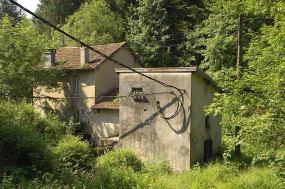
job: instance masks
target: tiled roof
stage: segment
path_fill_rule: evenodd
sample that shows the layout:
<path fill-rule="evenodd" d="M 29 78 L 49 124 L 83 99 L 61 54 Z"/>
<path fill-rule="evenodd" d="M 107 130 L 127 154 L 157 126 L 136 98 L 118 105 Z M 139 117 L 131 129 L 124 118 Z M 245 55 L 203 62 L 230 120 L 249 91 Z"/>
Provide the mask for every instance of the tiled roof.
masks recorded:
<path fill-rule="evenodd" d="M 119 89 L 117 88 L 113 90 L 109 93 L 103 96 L 98 98 L 98 100 L 96 100 L 95 106 L 92 107 L 95 109 L 108 109 L 119 110 L 119 102 L 118 97 L 117 97 L 119 93 Z"/>
<path fill-rule="evenodd" d="M 56 64 L 51 68 L 64 69 L 71 69 L 69 70 L 76 69 L 82 69 L 81 65 L 80 56 L 80 47 L 65 47 L 56 50 L 55 59 Z M 110 56 L 116 52 L 119 49 L 124 46 L 128 46 L 129 45 L 125 42 L 120 42 L 122 43 L 113 43 L 105 45 L 101 45 L 93 46 L 95 49 L 103 53 L 108 56 Z M 98 54 L 90 50 L 89 51 L 89 65 L 88 67 L 84 67 L 84 69 L 91 69 L 95 68 L 106 59 L 104 58 Z M 42 68 L 46 65 L 43 64 L 39 66 Z"/>

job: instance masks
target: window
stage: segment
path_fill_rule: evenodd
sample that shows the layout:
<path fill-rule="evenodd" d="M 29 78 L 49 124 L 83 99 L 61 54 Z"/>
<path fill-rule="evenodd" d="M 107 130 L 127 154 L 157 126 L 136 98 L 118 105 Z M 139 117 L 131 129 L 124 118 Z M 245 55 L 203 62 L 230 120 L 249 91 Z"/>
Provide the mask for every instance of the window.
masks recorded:
<path fill-rule="evenodd" d="M 211 139 L 204 141 L 204 161 L 206 162 L 211 158 L 213 154 L 212 153 L 212 149 L 213 143 L 212 139 Z"/>
<path fill-rule="evenodd" d="M 78 96 L 79 94 L 79 77 L 77 76 L 73 76 L 72 79 L 72 85 L 71 89 L 73 97 L 74 96 Z"/>
<path fill-rule="evenodd" d="M 142 88 L 132 88 L 132 93 L 135 94 L 142 93 L 143 92 Z"/>
<path fill-rule="evenodd" d="M 205 129 L 210 129 L 210 116 L 206 116 L 205 119 Z"/>

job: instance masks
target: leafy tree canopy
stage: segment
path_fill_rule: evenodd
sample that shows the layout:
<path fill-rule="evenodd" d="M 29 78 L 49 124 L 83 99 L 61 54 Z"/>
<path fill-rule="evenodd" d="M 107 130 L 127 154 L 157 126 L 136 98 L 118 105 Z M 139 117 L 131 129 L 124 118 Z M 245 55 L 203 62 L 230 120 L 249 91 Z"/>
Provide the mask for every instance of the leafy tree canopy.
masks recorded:
<path fill-rule="evenodd" d="M 136 50 L 142 53 L 142 60 L 146 65 L 155 67 L 160 66 L 178 66 L 185 65 L 185 59 L 184 55 L 185 49 L 184 45 L 185 39 L 184 33 L 192 28 L 194 24 L 202 20 L 205 15 L 202 1 L 194 1 L 192 2 L 180 0 L 173 0 L 169 1 L 163 0 L 159 1 L 151 0 L 139 0 L 137 6 L 130 6 L 130 17 L 128 21 L 129 29 L 127 39 L 133 47 Z"/>
<path fill-rule="evenodd" d="M 218 0 L 208 6 L 209 16 L 200 24 L 196 25 L 194 30 L 187 33 L 187 45 L 188 53 L 196 63 L 194 63 L 206 71 L 216 79 L 221 79 L 222 75 L 221 70 L 228 70 L 225 72 L 233 72 L 232 69 L 236 67 L 237 47 L 237 40 L 238 22 L 239 14 L 243 14 L 243 53 L 245 53 L 249 47 L 253 37 L 259 35 L 264 24 L 269 25 L 274 25 L 274 15 L 270 13 L 275 4 L 273 1 L 261 1 L 253 0 L 255 1 L 247 0 L 242 1 L 226 0 Z M 244 62 L 243 66 L 247 66 L 247 62 Z"/>
<path fill-rule="evenodd" d="M 6 95 L 10 96 L 13 95 L 20 96 L 31 97 L 33 93 L 33 88 L 39 85 L 56 86 L 56 81 L 55 83 L 53 79 L 59 74 L 46 71 L 39 72 L 34 69 L 43 59 L 44 51 L 45 46 L 33 24 L 28 19 L 24 19 L 14 25 L 14 20 L 5 15 L 0 22 L 0 83 L 2 91 L 0 92 L 2 95 Z"/>
<path fill-rule="evenodd" d="M 14 19 L 14 21 L 18 21 L 17 22 L 21 20 L 21 18 L 20 18 L 23 13 L 16 7 L 13 5 L 7 0 L 0 0 L 0 19 L 2 19 L 6 13 L 9 17 L 15 18 Z"/>
<path fill-rule="evenodd" d="M 52 23 L 52 24 L 61 26 L 66 23 L 66 19 L 76 11 L 78 10 L 83 3 L 90 1 L 91 0 L 40 0 L 40 4 L 39 4 L 37 9 L 36 14 L 42 17 Z M 42 22 L 35 20 L 36 23 L 41 33 L 46 35 L 49 40 L 51 37 L 51 28 L 43 24 Z"/>
<path fill-rule="evenodd" d="M 221 113 L 223 117 L 222 121 L 225 143 L 230 146 L 234 146 L 236 140 L 233 136 L 236 125 L 241 127 L 240 138 L 239 142 L 242 146 L 243 150 L 249 154 L 256 156 L 253 162 L 267 160 L 273 163 L 277 163 L 284 162 L 285 132 L 284 122 L 285 118 L 285 90 L 285 60 L 284 56 L 285 50 L 285 6 L 283 1 L 276 1 L 274 2 L 266 2 L 269 15 L 274 16 L 274 20 L 273 24 L 265 25 L 259 29 L 259 32 L 252 38 L 245 54 L 245 60 L 248 66 L 244 69 L 243 74 L 240 80 L 226 76 L 223 84 L 229 93 L 219 95 L 214 104 L 209 107 L 211 112 Z M 253 5 L 254 9 L 264 5 L 257 3 L 257 5 Z"/>
<path fill-rule="evenodd" d="M 111 10 L 108 4 L 103 0 L 94 0 L 90 3 L 86 3 L 80 7 L 80 9 L 68 18 L 66 25 L 63 26 L 63 30 L 69 33 L 79 39 L 83 41 L 92 45 L 104 44 L 108 43 L 119 42 L 123 40 L 122 36 L 124 31 L 122 18 L 116 15 Z M 79 45 L 64 36 L 62 36 L 57 33 L 54 37 L 57 44 L 54 46 Z"/>

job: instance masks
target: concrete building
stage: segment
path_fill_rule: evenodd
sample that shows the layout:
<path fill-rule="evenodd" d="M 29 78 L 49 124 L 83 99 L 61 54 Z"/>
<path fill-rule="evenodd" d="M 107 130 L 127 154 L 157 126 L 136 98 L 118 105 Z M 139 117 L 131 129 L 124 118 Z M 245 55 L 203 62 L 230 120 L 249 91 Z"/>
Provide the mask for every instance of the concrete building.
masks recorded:
<path fill-rule="evenodd" d="M 56 50 L 51 50 L 46 53 L 46 62 L 40 65 L 39 69 L 59 69 L 67 71 L 67 76 L 57 82 L 61 85 L 61 89 L 50 89 L 39 87 L 34 91 L 34 96 L 46 97 L 46 96 L 55 98 L 60 100 L 54 100 L 49 98 L 35 99 L 34 102 L 34 106 L 42 115 L 46 115 L 52 111 L 68 119 L 72 116 L 74 117 L 76 122 L 80 122 L 86 125 L 90 131 L 92 140 L 95 142 L 102 138 L 118 135 L 119 131 L 118 123 L 119 125 L 119 106 L 116 98 L 103 98 L 110 95 L 116 96 L 118 92 L 119 78 L 114 69 L 120 67 L 115 64 L 95 53 L 85 48 L 73 47 L 67 47 Z M 142 66 L 139 62 L 137 56 L 127 43 L 123 42 L 121 43 L 117 43 L 95 46 L 94 48 L 107 55 L 131 67 L 137 68 Z"/>
<path fill-rule="evenodd" d="M 170 116 L 176 112 L 178 104 L 181 103 L 181 96 L 174 88 L 166 88 L 158 83 L 141 76 L 138 74 L 126 69 L 115 69 L 119 76 L 119 82 L 120 96 L 127 96 L 131 94 L 131 97 L 120 98 L 119 125 L 119 139 L 118 147 L 129 148 L 133 149 L 145 160 L 152 160 L 161 156 L 167 158 L 170 162 L 172 167 L 179 170 L 191 167 L 190 166 L 208 159 L 212 156 L 219 153 L 221 146 L 221 127 L 219 123 L 221 119 L 221 116 L 205 115 L 204 106 L 212 104 L 215 93 L 219 93 L 222 91 L 212 79 L 197 67 L 190 67 L 186 68 L 138 68 L 136 70 L 146 75 L 181 89 L 185 89 L 183 106 L 181 110 L 175 118 L 167 120 L 161 116 Z M 161 110 L 157 107 L 159 103 Z"/>

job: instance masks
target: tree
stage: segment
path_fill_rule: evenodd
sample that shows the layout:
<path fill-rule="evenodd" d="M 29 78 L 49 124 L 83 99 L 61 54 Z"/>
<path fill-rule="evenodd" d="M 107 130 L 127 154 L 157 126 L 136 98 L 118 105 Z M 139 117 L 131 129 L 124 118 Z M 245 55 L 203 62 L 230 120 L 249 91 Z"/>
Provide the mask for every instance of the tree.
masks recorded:
<path fill-rule="evenodd" d="M 129 28 L 129 32 L 127 36 L 127 39 L 133 47 L 136 50 L 142 53 L 142 60 L 146 65 L 155 67 L 160 66 L 178 66 L 185 65 L 184 54 L 185 46 L 184 48 L 185 37 L 184 35 L 186 31 L 191 30 L 196 23 L 200 21 L 204 16 L 203 4 L 199 1 L 193 1 L 193 2 L 181 0 L 163 0 L 159 1 L 151 0 L 138 0 L 138 6 L 130 6 L 130 17 L 128 21 Z"/>
<path fill-rule="evenodd" d="M 233 76 L 236 65 L 237 47 L 238 16 L 241 12 L 243 15 L 243 53 L 245 53 L 248 48 L 253 37 L 260 34 L 260 30 L 264 24 L 273 25 L 274 21 L 274 17 L 270 13 L 270 7 L 269 2 L 256 0 L 252 1 L 248 0 L 243 1 L 225 0 L 218 0 L 210 4 L 208 10 L 210 15 L 200 24 L 196 25 L 194 30 L 187 33 L 187 46 L 188 52 L 194 61 L 194 64 L 200 67 L 217 80 L 221 80 L 223 77 L 221 70 L 225 70 L 225 72 L 231 72 Z M 244 62 L 244 67 L 246 67 L 248 63 Z"/>
<path fill-rule="evenodd" d="M 83 41 L 92 45 L 104 44 L 108 43 L 119 42 L 122 40 L 124 30 L 123 25 L 123 20 L 113 12 L 111 10 L 108 4 L 103 0 L 94 0 L 90 3 L 86 3 L 80 7 L 80 9 L 68 18 L 67 23 L 63 26 L 63 30 L 64 30 L 79 39 Z M 60 43 L 64 37 L 65 45 L 78 45 L 73 41 L 63 36 L 59 37 Z"/>
<path fill-rule="evenodd" d="M 227 89 L 227 93 L 218 96 L 214 104 L 210 106 L 210 112 L 222 113 L 222 122 L 224 135 L 224 141 L 229 147 L 233 147 L 236 141 L 233 134 L 236 126 L 241 126 L 240 137 L 239 143 L 242 145 L 243 151 L 250 155 L 254 156 L 253 162 L 269 160 L 272 163 L 284 163 L 279 167 L 283 167 L 283 174 L 285 162 L 284 155 L 285 137 L 285 102 L 285 59 L 284 55 L 285 51 L 285 22 L 284 18 L 285 12 L 285 5 L 279 0 L 274 2 L 266 2 L 267 6 L 265 6 L 269 11 L 269 15 L 274 15 L 275 20 L 273 26 L 271 23 L 262 27 L 259 34 L 252 37 L 251 41 L 245 54 L 245 60 L 248 66 L 245 68 L 240 80 L 235 80 L 235 78 L 227 78 L 223 85 Z"/>
<path fill-rule="evenodd" d="M 29 20 L 24 18 L 22 21 L 15 24 L 13 19 L 8 17 L 9 16 L 4 16 L 0 23 L 0 80 L 1 90 L 0 94 L 9 96 L 17 96 L 32 97 L 33 93 L 33 88 L 39 85 L 48 86 L 57 86 L 55 79 L 62 71 L 50 71 L 44 70 L 40 72 L 35 70 L 38 64 L 43 61 L 44 50 L 45 46 L 38 33 L 34 25 Z"/>
<path fill-rule="evenodd" d="M 22 13 L 18 8 L 13 5 L 7 0 L 0 0 L 0 18 L 1 20 L 4 16 L 4 14 L 6 14 L 10 17 L 14 18 L 14 21 L 18 22 L 22 19 L 20 18 L 22 14 Z"/>
<path fill-rule="evenodd" d="M 66 23 L 66 19 L 76 11 L 78 10 L 83 3 L 90 1 L 91 0 L 40 0 L 40 4 L 39 4 L 37 9 L 36 14 L 42 17 L 52 23 L 52 24 L 61 26 L 65 24 Z M 51 28 L 45 25 L 41 22 L 35 20 L 40 31 L 40 33 L 45 34 L 50 40 L 51 36 Z"/>

